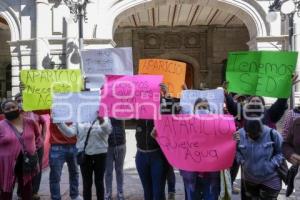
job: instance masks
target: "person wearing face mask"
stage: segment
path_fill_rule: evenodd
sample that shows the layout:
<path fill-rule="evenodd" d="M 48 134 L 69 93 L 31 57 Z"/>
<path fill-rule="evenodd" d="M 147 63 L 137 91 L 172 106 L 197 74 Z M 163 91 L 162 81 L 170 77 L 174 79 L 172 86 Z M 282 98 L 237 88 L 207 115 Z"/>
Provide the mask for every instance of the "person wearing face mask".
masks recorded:
<path fill-rule="evenodd" d="M 16 178 L 20 187 L 20 195 L 23 200 L 32 200 L 32 179 L 39 171 L 39 167 L 37 163 L 30 171 L 26 171 L 24 167 L 24 155 L 35 156 L 37 150 L 36 146 L 39 142 L 39 137 L 40 133 L 39 129 L 37 125 L 33 120 L 23 117 L 20 113 L 21 111 L 16 101 L 8 100 L 3 102 L 1 106 L 5 116 L 5 120 L 0 121 L 0 192 L 0 200 L 10 200 L 12 199 L 15 182 Z"/>
<path fill-rule="evenodd" d="M 282 138 L 279 132 L 263 124 L 262 119 L 263 110 L 260 112 L 257 105 L 249 104 L 245 113 L 247 118 L 244 124 L 244 128 L 239 129 L 237 133 L 239 135 L 237 155 L 237 162 L 241 165 L 242 171 L 242 180 L 245 193 L 246 199 L 259 199 L 276 200 L 281 189 L 281 180 L 276 170 L 283 161 L 283 156 L 281 147 L 282 145 Z"/>
<path fill-rule="evenodd" d="M 191 172 L 183 170 L 180 170 L 180 173 L 183 178 L 183 180 L 185 188 L 185 195 L 187 200 L 197 200 L 201 199 L 206 200 L 216 200 L 219 198 L 220 192 L 220 172 Z M 200 115 L 211 114 L 210 109 L 208 101 L 205 99 L 200 98 L 195 101 L 194 106 L 194 114 Z"/>
<path fill-rule="evenodd" d="M 253 104 L 259 104 L 263 106 L 264 110 L 265 110 L 263 114 L 262 123 L 272 128 L 276 129 L 276 124 L 283 116 L 288 107 L 287 100 L 289 99 L 284 98 L 280 98 L 275 102 L 271 105 L 271 107 L 267 109 L 266 107 L 264 98 L 260 96 L 252 96 L 248 97 L 247 102 Z M 236 118 L 239 122 L 240 127 L 243 127 L 244 123 L 244 119 L 243 112 L 244 103 L 239 102 L 234 100 L 234 98 L 228 93 L 227 88 L 228 82 L 224 82 L 223 84 L 225 99 L 226 106 L 228 110 L 228 112 Z M 298 76 L 293 76 L 292 79 L 293 84 L 297 83 Z"/>
<path fill-rule="evenodd" d="M 33 120 L 37 125 L 38 126 L 40 131 L 39 140 L 38 144 L 36 144 L 38 157 L 39 159 L 40 169 L 42 169 L 44 150 L 44 142 L 46 134 L 47 126 L 46 122 L 42 116 L 29 111 L 30 112 L 25 112 L 22 105 L 23 101 L 21 93 L 17 93 L 19 94 L 16 94 L 15 99 L 18 104 L 20 110 L 23 117 Z M 42 175 L 42 170 L 40 170 L 40 172 L 33 178 L 32 183 L 33 196 L 33 200 L 39 200 L 40 198 L 39 194 L 38 193 L 40 186 Z M 17 194 L 20 198 L 20 190 L 18 186 Z"/>

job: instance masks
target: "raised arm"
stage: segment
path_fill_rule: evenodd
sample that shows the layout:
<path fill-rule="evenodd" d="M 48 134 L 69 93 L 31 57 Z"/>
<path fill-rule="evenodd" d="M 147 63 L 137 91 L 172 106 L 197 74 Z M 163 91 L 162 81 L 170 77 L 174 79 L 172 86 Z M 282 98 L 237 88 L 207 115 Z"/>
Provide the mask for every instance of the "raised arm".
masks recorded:
<path fill-rule="evenodd" d="M 228 110 L 228 111 L 231 115 L 236 116 L 238 115 L 238 109 L 239 111 L 238 107 L 240 106 L 240 104 L 235 102 L 232 97 L 228 94 L 225 94 L 225 100 L 226 106 Z"/>
<path fill-rule="evenodd" d="M 112 130 L 112 126 L 109 118 L 106 117 L 101 120 L 99 120 L 99 123 L 100 125 L 94 128 L 98 131 L 96 132 L 100 134 L 104 134 L 108 135 L 111 134 Z"/>
<path fill-rule="evenodd" d="M 76 136 L 77 132 L 77 125 L 74 125 L 74 124 L 70 126 L 68 126 L 64 123 L 59 123 L 57 124 L 56 124 L 58 128 L 61 132 L 61 133 L 67 137 L 72 137 Z"/>
<path fill-rule="evenodd" d="M 273 104 L 272 105 L 268 110 L 267 113 L 268 111 L 269 119 L 272 121 L 270 122 L 276 123 L 281 119 L 284 114 L 285 110 L 288 108 L 287 99 L 277 99 L 277 101 Z"/>

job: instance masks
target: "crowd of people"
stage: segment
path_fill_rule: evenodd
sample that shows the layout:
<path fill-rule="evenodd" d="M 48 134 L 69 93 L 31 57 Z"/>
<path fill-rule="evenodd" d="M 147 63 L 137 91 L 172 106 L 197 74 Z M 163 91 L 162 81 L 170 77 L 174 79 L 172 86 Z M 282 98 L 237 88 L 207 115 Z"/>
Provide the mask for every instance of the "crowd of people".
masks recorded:
<path fill-rule="evenodd" d="M 50 150 L 49 155 L 43 155 L 43 147 L 47 126 L 42 114 L 49 113 L 49 111 L 35 113 L 22 111 L 22 95 L 17 95 L 14 100 L 5 100 L 1 105 L 3 115 L 0 125 L 0 200 L 11 200 L 16 182 L 18 186 L 18 198 L 24 200 L 36 200 L 40 199 L 38 192 L 42 174 L 42 164 L 43 156 L 49 156 L 49 163 L 50 171 L 49 184 L 52 200 L 61 200 L 60 183 L 64 163 L 67 163 L 69 175 L 70 194 L 71 200 L 91 200 L 93 181 L 96 188 L 96 195 L 98 200 L 104 199 L 109 200 L 113 198 L 112 183 L 114 168 L 116 173 L 117 191 L 117 200 L 124 200 L 124 179 L 123 168 L 126 151 L 126 143 L 125 124 L 124 120 L 104 117 L 97 117 L 93 122 L 68 124 L 62 123 L 50 123 Z M 300 107 L 291 108 L 287 113 L 282 133 L 277 130 L 276 124 L 284 115 L 288 107 L 287 99 L 279 99 L 267 109 L 263 96 L 246 96 L 228 93 L 224 84 L 225 103 L 224 112 L 235 116 L 236 130 L 232 139 L 236 141 L 237 149 L 232 168 L 214 172 L 193 172 L 179 169 L 184 184 L 185 200 L 207 200 L 230 199 L 235 190 L 234 183 L 237 173 L 241 168 L 241 199 L 248 200 L 256 199 L 269 200 L 276 200 L 282 188 L 283 181 L 287 184 L 290 191 L 296 190 L 296 196 L 300 198 L 300 185 L 293 185 L 293 178 L 297 175 L 300 162 L 300 125 L 300 119 Z M 156 139 L 157 135 L 153 120 L 136 120 L 136 137 L 137 149 L 135 161 L 137 171 L 142 185 L 145 200 L 175 200 L 175 188 L 176 180 L 173 166 L 169 164 Z M 161 114 L 181 114 L 180 99 L 172 98 L 168 95 L 168 87 L 161 83 Z M 193 115 L 211 114 L 210 103 L 206 98 L 198 98 L 193 105 Z M 286 160 L 293 164 L 287 178 L 282 175 L 280 169 L 285 167 Z M 83 182 L 83 191 L 81 196 L 79 190 L 79 169 L 79 165 Z M 169 194 L 165 194 L 167 184 Z"/>

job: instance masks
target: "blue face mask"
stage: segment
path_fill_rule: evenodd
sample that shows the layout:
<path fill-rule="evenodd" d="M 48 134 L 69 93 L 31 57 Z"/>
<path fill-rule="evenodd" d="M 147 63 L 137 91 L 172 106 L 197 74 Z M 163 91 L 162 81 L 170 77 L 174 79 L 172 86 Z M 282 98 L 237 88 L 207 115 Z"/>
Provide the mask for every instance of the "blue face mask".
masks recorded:
<path fill-rule="evenodd" d="M 207 109 L 198 109 L 200 110 L 196 110 L 195 113 L 196 114 L 208 114 L 211 112 Z"/>

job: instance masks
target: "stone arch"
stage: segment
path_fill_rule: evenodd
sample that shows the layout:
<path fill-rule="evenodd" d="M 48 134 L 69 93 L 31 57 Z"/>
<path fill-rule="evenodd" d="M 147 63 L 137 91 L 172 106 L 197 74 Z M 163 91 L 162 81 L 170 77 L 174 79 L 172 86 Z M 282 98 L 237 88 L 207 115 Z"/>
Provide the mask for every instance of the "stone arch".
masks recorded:
<path fill-rule="evenodd" d="M 15 14 L 12 8 L 4 2 L 2 1 L 0 1 L 0 14 L 7 22 L 9 26 L 11 35 L 11 41 L 16 41 L 20 39 L 20 23 L 17 16 Z"/>
<path fill-rule="evenodd" d="M 242 20 L 246 26 L 248 30 L 250 36 L 250 40 L 259 37 L 266 36 L 270 34 L 270 28 L 268 23 L 266 22 L 265 17 L 266 14 L 261 6 L 256 2 L 252 0 L 211 0 L 207 1 L 195 0 L 191 0 L 186 3 L 183 1 L 179 2 L 183 4 L 187 4 L 196 3 L 200 5 L 206 4 L 204 6 L 220 8 L 224 9 L 229 12 L 235 8 L 239 8 L 239 12 L 235 13 L 232 13 Z M 107 23 L 108 28 L 104 30 L 111 31 L 110 37 L 113 38 L 114 32 L 117 28 L 120 21 L 120 16 L 129 16 L 133 14 L 137 10 L 145 10 L 150 7 L 153 7 L 158 4 L 163 4 L 168 2 L 173 4 L 176 2 L 171 2 L 163 0 L 124 0 L 120 2 L 113 5 L 110 9 L 108 13 L 108 18 L 112 20 L 110 23 Z"/>
<path fill-rule="evenodd" d="M 194 87 L 198 85 L 197 78 L 197 76 L 200 72 L 200 65 L 198 61 L 194 58 L 190 56 L 183 54 L 166 53 L 159 56 L 159 58 L 172 60 L 176 60 L 184 62 L 191 64 L 193 73 L 193 75 L 192 80 L 193 78 L 193 83 Z"/>

